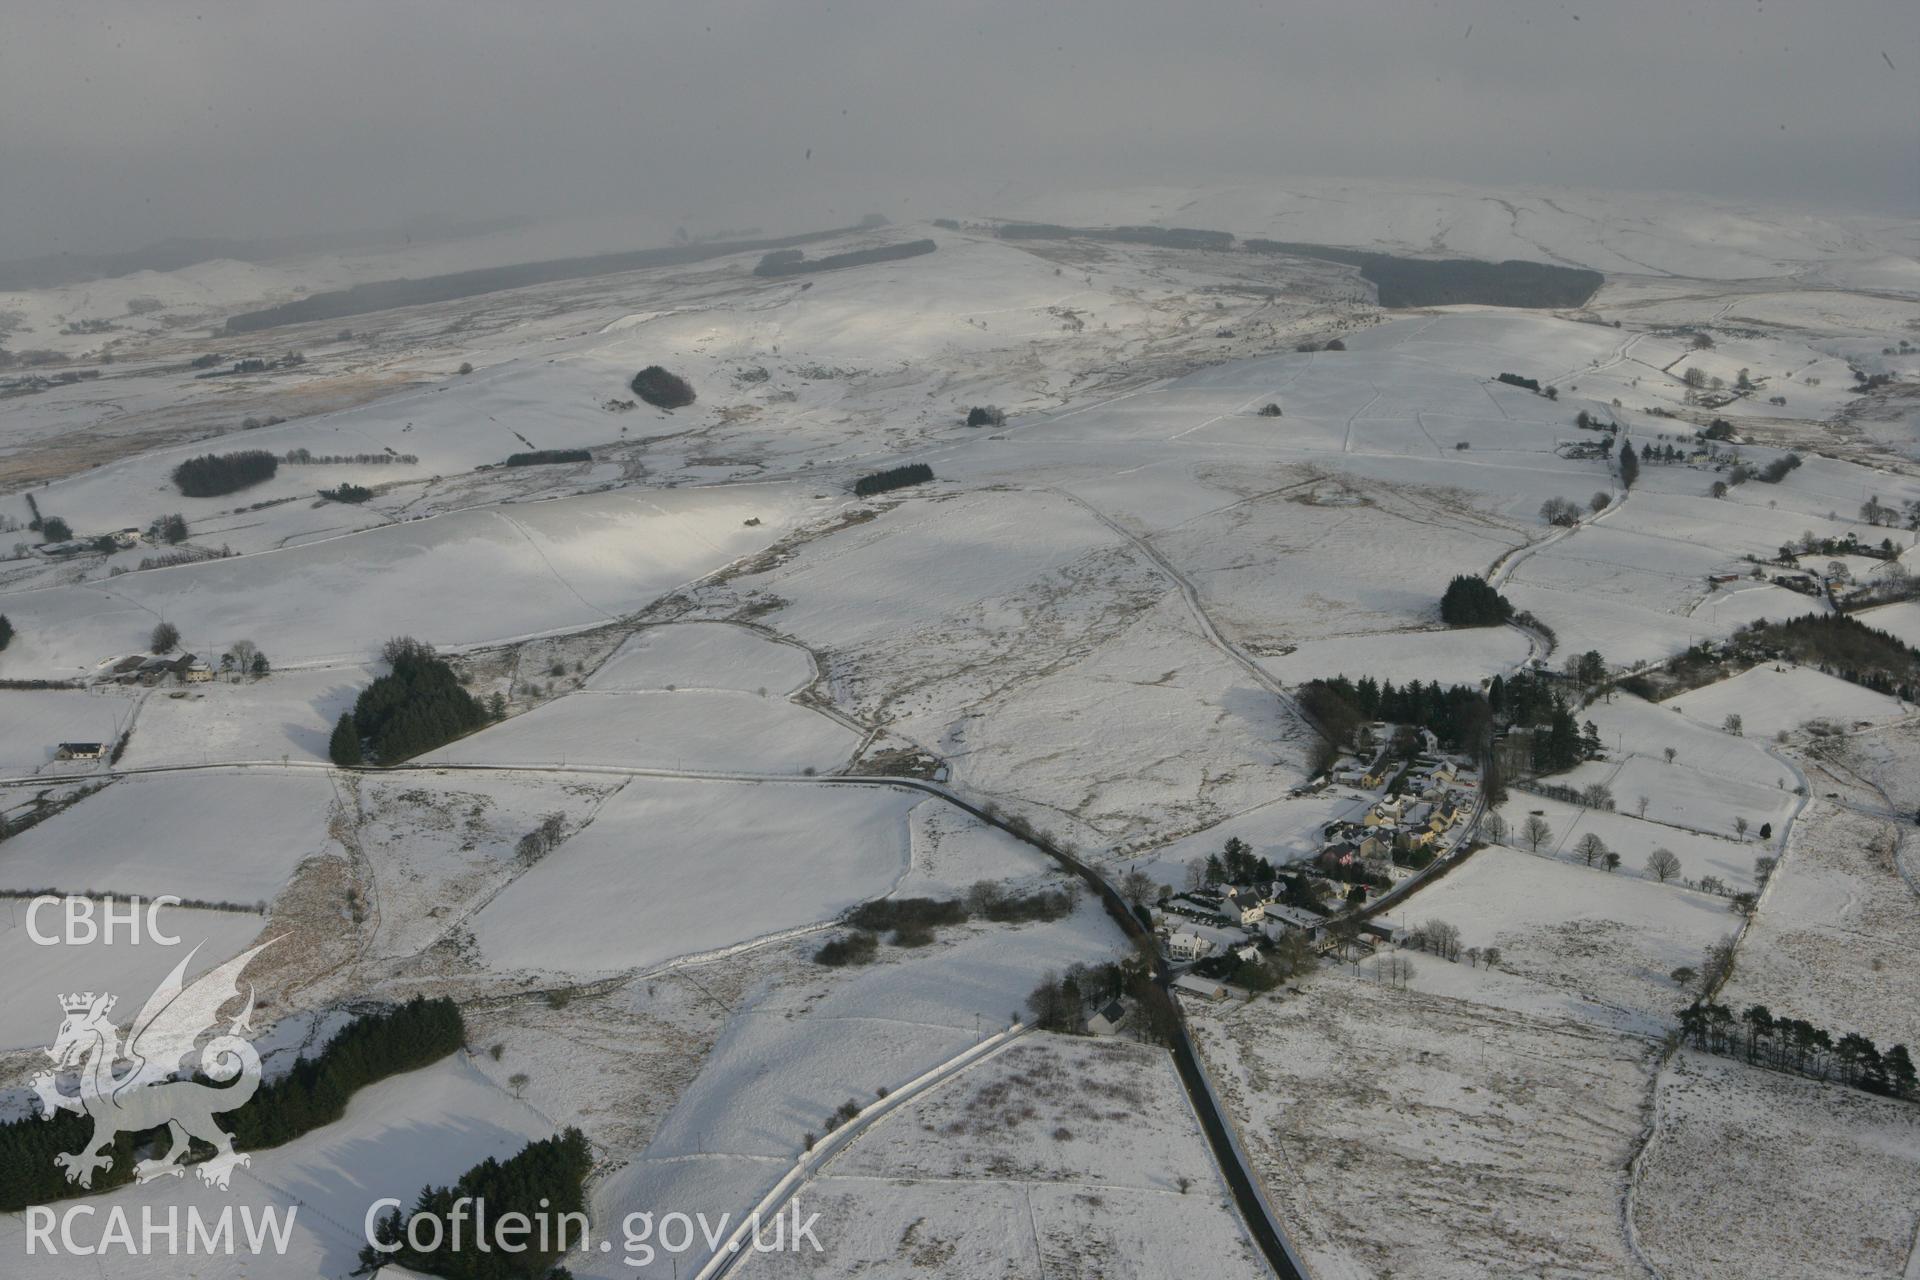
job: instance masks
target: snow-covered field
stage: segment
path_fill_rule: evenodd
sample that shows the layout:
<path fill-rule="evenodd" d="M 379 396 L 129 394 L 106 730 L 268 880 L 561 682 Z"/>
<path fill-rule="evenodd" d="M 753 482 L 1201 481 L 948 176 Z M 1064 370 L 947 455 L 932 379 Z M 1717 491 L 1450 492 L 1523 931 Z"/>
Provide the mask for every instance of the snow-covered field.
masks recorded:
<path fill-rule="evenodd" d="M 721 690 L 739 692 L 767 692 L 784 697 L 799 691 L 815 677 L 814 666 L 807 652 L 795 646 L 779 643 L 743 626 L 672 624 L 636 631 L 603 665 L 596 669 L 585 687 L 594 692 L 673 690 Z"/>
<path fill-rule="evenodd" d="M 1779 853 L 1780 832 L 1763 841 L 1755 834 L 1742 841 L 1732 831 L 1722 837 L 1636 817 L 1633 797 L 1623 797 L 1624 812 L 1599 810 L 1525 793 L 1515 793 L 1515 798 L 1498 810 L 1510 827 L 1504 843 L 1511 848 L 1535 852 L 1522 830 L 1527 817 L 1537 813 L 1549 826 L 1551 835 L 1539 845 L 1538 854 L 1585 865 L 1585 858 L 1575 850 L 1589 833 L 1597 836 L 1622 859 L 1617 875 L 1648 878 L 1647 860 L 1655 849 L 1665 848 L 1675 854 L 1681 869 L 1672 881 L 1696 881 L 1711 875 L 1736 892 L 1754 888 L 1753 859 Z"/>
<path fill-rule="evenodd" d="M 1615 1024 L 1650 1036 L 1663 1033 L 1688 995 L 1669 975 L 1676 967 L 1698 967 L 1707 947 L 1734 932 L 1738 922 L 1719 897 L 1540 857 L 1518 850 L 1496 847 L 1480 850 L 1464 865 L 1389 914 L 1396 926 L 1412 927 L 1436 919 L 1458 927 L 1463 947 L 1499 947 L 1499 969 L 1554 991 L 1560 998 L 1549 1011 L 1572 1017 L 1591 1017 L 1583 1005 L 1607 1010 Z M 1445 994 L 1501 1007 L 1518 999 L 1523 1012 L 1544 1013 L 1529 996 L 1491 983 L 1478 987 L 1474 975 L 1484 971 L 1468 964 L 1464 978 L 1454 972 L 1460 965 L 1412 951 L 1416 988 L 1425 974 L 1446 974 Z"/>
<path fill-rule="evenodd" d="M 809 1212 L 820 1212 L 824 1254 L 752 1256 L 738 1272 L 746 1276 L 882 1273 L 937 1269 L 941 1275 L 992 1276 L 1027 1270 L 1047 1274 L 1164 1277 L 1188 1271 L 1202 1257 L 1209 1275 L 1232 1277 L 1266 1274 L 1220 1181 L 1171 1063 L 1159 1052 L 1121 1040 L 1081 1040 L 1043 1035 L 1028 1038 L 890 1113 L 824 1166 L 798 1193 Z"/>
<path fill-rule="evenodd" d="M 336 791 L 325 775 L 251 770 L 195 773 L 185 777 L 134 776 L 116 782 L 59 815 L 11 839 L 0 852 L 0 887 L 15 893 L 45 889 L 61 892 L 153 897 L 170 894 L 185 900 L 228 902 L 250 907 L 273 899 L 301 859 L 332 848 L 328 825 Z M 262 813 L 278 815 L 273 823 L 257 821 Z"/>
<path fill-rule="evenodd" d="M 1723 1001 L 1740 1010 L 1755 1002 L 1767 1005 L 1777 1016 L 1803 1018 L 1838 1035 L 1855 1030 L 1882 1044 L 1920 1044 L 1920 975 L 1906 959 L 1920 942 L 1920 918 L 1914 891 L 1895 866 L 1896 840 L 1912 841 L 1909 815 L 1901 815 L 1900 826 L 1886 820 L 1875 796 L 1840 776 L 1815 774 L 1822 795 L 1798 824 L 1758 914 L 1741 944 L 1738 964 Z"/>
<path fill-rule="evenodd" d="M 31 774 L 41 770 L 51 775 L 95 772 L 95 767 L 85 762 L 55 762 L 55 752 L 59 742 L 112 742 L 134 721 L 135 703 L 132 698 L 59 689 L 53 690 L 0 690 L 0 712 L 8 729 L 0 738 L 0 767 L 8 774 Z"/>
<path fill-rule="evenodd" d="M 41 908 L 31 925 L 48 941 L 35 940 L 29 926 L 30 900 L 13 896 L 0 902 L 0 970 L 9 976 L 0 996 L 0 1049 L 37 1048 L 52 1044 L 63 1017 L 58 997 L 70 992 L 112 992 L 130 1017 L 189 949 L 197 948 L 187 975 L 197 975 L 248 948 L 266 923 L 256 911 L 206 910 L 170 906 L 157 908 L 151 915 L 163 935 L 180 940 L 175 947 L 159 943 L 147 935 L 148 909 L 140 908 L 140 938 L 130 938 L 128 927 L 122 923 L 110 945 L 103 932 L 94 942 L 68 941 L 61 904 Z M 46 1064 L 44 1055 L 37 1055 L 36 1069 Z"/>
<path fill-rule="evenodd" d="M 277 667 L 363 662 L 390 636 L 404 634 L 453 649 L 587 626 L 639 608 L 657 596 L 758 550 L 823 506 L 793 487 L 743 488 L 608 494 L 456 513 L 255 556 L 125 575 L 107 586 L 54 587 L 7 596 L 6 608 L 20 634 L 0 656 L 0 671 L 9 676 L 65 676 L 90 671 L 97 662 L 136 650 L 159 619 L 175 622 L 186 650 L 218 654 L 240 638 L 252 639 Z"/>
<path fill-rule="evenodd" d="M 1511 671 L 1530 655 L 1528 641 L 1517 629 L 1485 630 L 1453 630 L 1388 633 L 1311 641 L 1282 656 L 1265 660 L 1263 666 L 1289 684 L 1320 678 L 1389 674 L 1396 682 L 1407 676 L 1430 682 L 1473 685 Z"/>
<path fill-rule="evenodd" d="M 804 1150 L 806 1134 L 824 1135 L 828 1113 L 850 1098 L 863 1105 L 963 1053 L 1003 1026 L 1042 973 L 1110 956 L 1117 934 L 1098 908 L 1084 905 L 1073 916 L 1052 926 L 967 926 L 924 948 L 884 947 L 875 965 L 847 970 L 827 969 L 805 961 L 741 996 L 703 1069 L 663 1119 L 645 1151 L 597 1186 L 593 1203 L 603 1217 L 666 1204 L 747 1206 L 758 1201 Z M 608 1278 L 623 1272 L 596 1260 L 586 1260 L 582 1274 Z M 631 997 L 636 1012 L 653 1002 L 651 985 Z M 672 1274 L 664 1257 L 645 1275 Z M 799 944 L 810 954 L 818 939 Z M 705 984 L 704 970 L 688 979 Z"/>
<path fill-rule="evenodd" d="M 541 765 L 638 767 L 709 773 L 799 774 L 805 771 L 827 772 L 845 763 L 860 743 L 860 735 L 834 719 L 776 696 L 717 689 L 692 689 L 679 691 L 576 692 L 426 755 L 428 762 L 501 766 Z"/>
<path fill-rule="evenodd" d="M 277 672 L 270 678 L 237 683 L 214 681 L 169 691 L 155 691 L 142 702 L 123 764 L 131 768 L 210 764 L 228 761 L 325 761 L 328 738 L 339 716 L 351 708 L 359 693 L 379 672 L 364 664 Z"/>
<path fill-rule="evenodd" d="M 1732 714 L 1740 717 L 1743 732 L 1766 739 L 1795 731 L 1811 720 L 1828 720 L 1844 728 L 1863 727 L 1913 714 L 1915 710 L 1890 697 L 1809 668 L 1764 665 L 1669 700 L 1666 704 L 1703 726 L 1721 726 Z"/>
<path fill-rule="evenodd" d="M 593 814 L 592 819 L 490 901 L 472 922 L 475 941 L 488 962 L 499 968 L 587 973 L 645 967 L 823 921 L 864 899 L 885 896 L 906 868 L 909 848 L 906 814 L 921 796 L 888 788 L 640 779 L 630 782 Z"/>
<path fill-rule="evenodd" d="M 1646 1064 L 1654 1049 L 1647 1042 L 1568 1019 L 1502 1010 L 1423 992 L 1393 990 L 1364 977 L 1324 970 L 1305 982 L 1302 994 L 1192 1010 L 1199 1045 L 1281 1220 L 1316 1276 L 1344 1280 L 1398 1273 L 1461 1278 L 1508 1274 L 1614 1277 L 1633 1269 L 1615 1218 L 1623 1167 L 1639 1127 Z"/>
<path fill-rule="evenodd" d="M 1642 1249 L 1663 1275 L 1688 1280 L 1763 1274 L 1785 1278 L 1896 1277 L 1911 1273 L 1915 1201 L 1920 1198 L 1920 1124 L 1910 1104 L 1872 1096 L 1845 1086 L 1806 1080 L 1687 1050 L 1663 1076 L 1655 1103 L 1658 1120 L 1636 1193 L 1634 1219 Z"/>
<path fill-rule="evenodd" d="M 1706 725 L 1675 710 L 1687 701 L 1686 694 L 1665 703 L 1651 703 L 1623 692 L 1587 706 L 1582 714 L 1595 723 L 1604 746 L 1621 759 L 1633 756 L 1664 763 L 1666 748 L 1674 749 L 1674 762 L 1697 772 L 1768 788 L 1793 788 L 1799 782 L 1791 770 L 1768 754 L 1766 740 L 1757 735 L 1725 733 L 1720 723 Z M 1631 809 L 1637 793 L 1615 789 L 1621 808 Z"/>
<path fill-rule="evenodd" d="M 1738 834 L 1737 820 L 1744 818 L 1756 834 L 1764 824 L 1780 831 L 1799 799 L 1785 777 L 1777 777 L 1773 786 L 1702 772 L 1676 757 L 1675 763 L 1637 755 L 1617 763 L 1604 760 L 1589 761 L 1551 780 L 1580 789 L 1597 782 L 1610 787 L 1620 808 L 1637 814 L 1639 796 L 1648 798 L 1647 819 L 1715 836 Z"/>
<path fill-rule="evenodd" d="M 1920 602 L 1910 601 L 1863 611 L 1856 615 L 1857 620 L 1868 626 L 1887 632 L 1910 646 L 1920 647 Z"/>

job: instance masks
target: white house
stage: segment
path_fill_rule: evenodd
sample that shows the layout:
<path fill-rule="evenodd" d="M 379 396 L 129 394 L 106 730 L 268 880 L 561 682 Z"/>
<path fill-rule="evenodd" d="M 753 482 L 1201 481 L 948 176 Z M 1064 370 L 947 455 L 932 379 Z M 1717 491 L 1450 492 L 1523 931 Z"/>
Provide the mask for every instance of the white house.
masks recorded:
<path fill-rule="evenodd" d="M 1231 919 L 1237 915 L 1240 924 L 1244 926 L 1257 925 L 1264 915 L 1263 905 L 1251 891 L 1244 893 L 1229 893 L 1222 903 L 1222 911 Z"/>
<path fill-rule="evenodd" d="M 1167 948 L 1169 957 L 1176 962 L 1189 962 L 1203 958 L 1215 951 L 1213 942 L 1190 929 L 1181 928 L 1168 933 Z"/>

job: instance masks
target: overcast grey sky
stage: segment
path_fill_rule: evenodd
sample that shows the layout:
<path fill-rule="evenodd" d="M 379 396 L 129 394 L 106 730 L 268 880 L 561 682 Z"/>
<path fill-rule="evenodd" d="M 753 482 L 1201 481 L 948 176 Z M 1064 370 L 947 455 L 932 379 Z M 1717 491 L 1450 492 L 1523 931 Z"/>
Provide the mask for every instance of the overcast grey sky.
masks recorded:
<path fill-rule="evenodd" d="M 1683 190 L 1920 214 L 1920 0 L 1682 2 L 1657 0 L 1252 3 L 1248 0 L 966 0 L 497 3 L 493 1 L 0 3 L 0 257 L 124 248 L 175 235 L 261 236 L 387 226 L 418 217 L 470 218 L 637 208 L 675 221 L 751 206 L 777 226 L 781 207 L 937 214 L 946 200 L 979 210 L 1002 181 L 1117 184 L 1339 175 Z"/>

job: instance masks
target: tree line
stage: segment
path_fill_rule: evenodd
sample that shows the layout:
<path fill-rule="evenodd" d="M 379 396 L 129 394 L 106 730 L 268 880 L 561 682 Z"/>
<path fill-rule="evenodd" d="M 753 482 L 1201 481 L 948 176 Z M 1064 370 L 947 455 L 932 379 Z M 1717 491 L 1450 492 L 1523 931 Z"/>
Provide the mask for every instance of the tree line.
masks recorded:
<path fill-rule="evenodd" d="M 509 467 L 516 467 L 568 463 L 591 462 L 593 457 L 588 449 L 548 449 L 517 452 L 508 456 L 502 465 Z"/>
<path fill-rule="evenodd" d="M 962 899 L 907 898 L 871 900 L 852 909 L 841 918 L 853 932 L 828 942 L 815 952 L 815 961 L 828 966 L 868 964 L 876 956 L 880 934 L 890 934 L 888 941 L 894 946 L 915 947 L 932 943 L 937 929 L 963 924 L 974 918 L 1005 924 L 1055 921 L 1071 913 L 1078 899 L 1074 886 L 1059 890 L 1040 890 L 1026 895 L 1009 894 L 992 881 L 981 880 L 972 885 Z"/>
<path fill-rule="evenodd" d="M 1681 1034 L 1698 1049 L 1723 1056 L 1742 1057 L 1749 1063 L 1826 1080 L 1837 1075 L 1842 1082 L 1875 1094 L 1903 1098 L 1916 1096 L 1916 1071 L 1906 1046 L 1897 1044 L 1882 1053 L 1871 1039 L 1853 1032 L 1836 1037 L 1804 1020 L 1774 1016 L 1766 1006 L 1754 1004 L 1736 1017 L 1727 1005 L 1702 1000 L 1694 1002 L 1680 1013 Z"/>
<path fill-rule="evenodd" d="M 428 1065 L 460 1047 L 466 1035 L 459 1010 L 451 1000 L 416 997 L 403 1006 L 361 1016 L 336 1033 L 315 1056 L 300 1060 L 283 1078 L 262 1082 L 247 1103 L 229 1113 L 232 1134 L 242 1151 L 275 1147 L 340 1118 L 355 1091 L 379 1080 Z M 27 1206 L 110 1189 L 132 1181 L 137 1150 L 155 1140 L 161 1128 L 117 1135 L 112 1149 L 113 1167 L 96 1171 L 90 1191 L 71 1184 L 53 1158 L 60 1152 L 78 1150 L 90 1140 L 92 1118 L 60 1110 L 49 1120 L 34 1115 L 0 1125 L 0 1212 L 18 1212 Z M 196 1153 L 210 1156 L 212 1148 L 196 1143 Z"/>
<path fill-rule="evenodd" d="M 308 448 L 300 447 L 288 450 L 280 460 L 287 465 L 376 465 L 397 463 L 409 464 L 418 463 L 418 455 L 394 453 L 390 450 L 383 452 L 369 452 L 353 454 L 315 455 Z"/>

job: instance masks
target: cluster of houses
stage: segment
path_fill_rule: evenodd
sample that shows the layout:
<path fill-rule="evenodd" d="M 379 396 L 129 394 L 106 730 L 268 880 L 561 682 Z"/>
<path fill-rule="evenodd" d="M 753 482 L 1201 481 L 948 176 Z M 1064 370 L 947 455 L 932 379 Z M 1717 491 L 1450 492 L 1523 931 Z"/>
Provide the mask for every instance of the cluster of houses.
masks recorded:
<path fill-rule="evenodd" d="M 1432 732 L 1419 729 L 1420 750 L 1405 762 L 1393 758 L 1391 751 L 1384 748 L 1370 764 L 1347 759 L 1323 776 L 1332 783 L 1380 792 L 1359 816 L 1336 819 L 1322 827 L 1323 845 L 1316 860 L 1321 870 L 1337 879 L 1355 879 L 1349 872 L 1372 863 L 1385 874 L 1395 862 L 1426 861 L 1414 855 L 1443 848 L 1447 834 L 1468 820 L 1474 808 L 1479 778 L 1467 762 L 1442 752 Z M 1376 723 L 1372 728 L 1376 740 L 1388 739 L 1392 727 Z"/>
<path fill-rule="evenodd" d="M 1473 816 L 1480 779 L 1467 762 L 1440 751 L 1432 735 L 1422 730 L 1421 749 L 1409 758 L 1384 748 L 1372 761 L 1345 760 L 1295 793 L 1311 793 L 1338 784 L 1375 792 L 1361 812 L 1329 821 L 1321 828 L 1322 846 L 1307 862 L 1315 872 L 1332 880 L 1357 884 L 1382 884 L 1410 875 L 1444 851 L 1449 841 Z M 1169 960 L 1182 965 L 1232 954 L 1247 962 L 1256 958 L 1259 950 L 1294 932 L 1316 943 L 1324 941 L 1326 917 L 1284 899 L 1285 883 L 1224 884 L 1171 895 L 1156 905 L 1153 922 Z M 1390 726 L 1375 725 L 1377 739 L 1390 740 Z M 1385 929 L 1362 924 L 1361 931 L 1386 936 Z"/>
<path fill-rule="evenodd" d="M 1302 932 L 1310 940 L 1319 940 L 1325 921 L 1320 914 L 1281 901 L 1282 886 L 1278 882 L 1258 885 L 1238 885 L 1192 890 L 1169 897 L 1157 905 L 1154 923 L 1168 957 L 1177 963 L 1187 963 L 1234 951 L 1249 962 L 1257 957 L 1260 944 L 1278 941 L 1288 930 Z"/>

